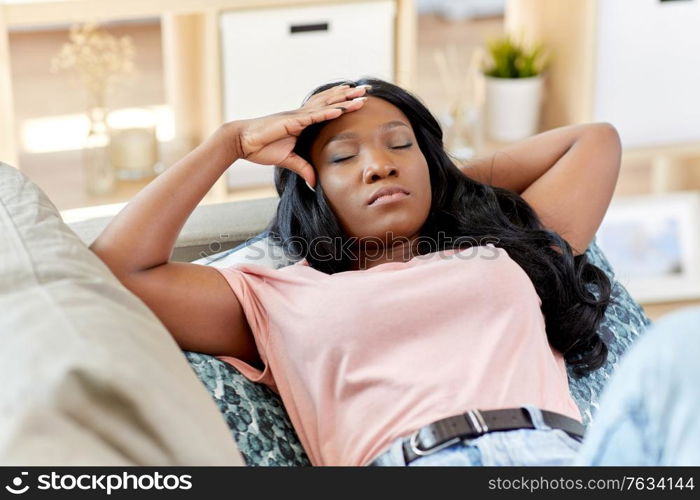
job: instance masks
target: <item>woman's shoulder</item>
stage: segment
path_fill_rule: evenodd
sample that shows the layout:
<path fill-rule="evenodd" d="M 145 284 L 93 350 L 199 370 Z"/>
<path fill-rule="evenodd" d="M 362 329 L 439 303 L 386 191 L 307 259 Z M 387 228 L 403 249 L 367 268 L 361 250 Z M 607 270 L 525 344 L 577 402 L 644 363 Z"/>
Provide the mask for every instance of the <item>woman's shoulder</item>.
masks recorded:
<path fill-rule="evenodd" d="M 239 263 L 226 267 L 220 269 L 225 272 L 236 273 L 248 276 L 264 278 L 272 280 L 289 278 L 291 276 L 308 274 L 308 271 L 312 269 L 304 258 L 300 260 L 274 264 Z"/>

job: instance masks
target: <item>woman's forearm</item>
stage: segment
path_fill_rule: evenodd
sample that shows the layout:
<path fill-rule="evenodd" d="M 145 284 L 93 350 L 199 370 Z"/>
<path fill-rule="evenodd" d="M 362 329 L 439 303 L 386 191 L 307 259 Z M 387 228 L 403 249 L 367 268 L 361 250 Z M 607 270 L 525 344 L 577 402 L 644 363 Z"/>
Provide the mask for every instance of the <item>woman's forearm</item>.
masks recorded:
<path fill-rule="evenodd" d="M 226 170 L 239 156 L 236 121 L 222 126 L 211 136 L 181 160 L 161 174 L 136 195 L 128 204 L 110 223 L 90 247 L 110 268 L 115 275 L 119 276 L 155 267 L 168 261 L 177 238 L 184 224 L 194 209 Z"/>
<path fill-rule="evenodd" d="M 594 123 L 568 126 L 557 128 L 538 134 L 508 146 L 492 155 L 477 158 L 469 161 L 461 168 L 464 174 L 473 179 L 493 186 L 505 188 L 521 194 L 538 179 L 544 175 L 588 130 L 601 125 Z"/>

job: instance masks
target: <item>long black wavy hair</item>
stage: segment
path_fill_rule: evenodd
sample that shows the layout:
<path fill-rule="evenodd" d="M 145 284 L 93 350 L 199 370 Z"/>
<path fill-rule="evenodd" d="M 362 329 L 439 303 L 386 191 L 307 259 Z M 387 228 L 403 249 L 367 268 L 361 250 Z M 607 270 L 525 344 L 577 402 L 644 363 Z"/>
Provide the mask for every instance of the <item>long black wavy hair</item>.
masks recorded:
<path fill-rule="evenodd" d="M 577 376 L 582 376 L 602 366 L 607 358 L 608 349 L 597 331 L 611 298 L 611 284 L 605 273 L 588 261 L 585 255 L 574 256 L 570 245 L 556 233 L 545 228 L 537 215 L 525 200 L 515 192 L 478 182 L 465 176 L 449 157 L 442 144 L 443 134 L 439 123 L 420 100 L 402 88 L 382 80 L 371 78 L 329 83 L 316 88 L 306 99 L 331 87 L 342 84 L 353 86 L 371 84 L 367 95 L 381 98 L 399 108 L 409 120 L 420 148 L 428 163 L 432 194 L 432 203 L 429 215 L 421 231 L 421 237 L 449 243 L 450 239 L 438 237 L 439 233 L 461 241 L 458 247 L 462 249 L 487 240 L 506 250 L 511 258 L 527 273 L 541 300 L 549 343 L 563 354 Z M 289 169 L 275 167 L 275 185 L 280 198 L 276 213 L 268 228 L 269 236 L 279 243 L 288 255 L 305 256 L 310 266 L 328 274 L 351 270 L 351 260 L 342 256 L 334 260 L 318 259 L 314 255 L 333 255 L 332 242 L 347 238 L 325 197 L 321 184 L 317 183 L 315 193 L 307 188 L 302 177 Z M 325 123 L 316 123 L 304 129 L 298 138 L 294 151 L 311 164 L 310 148 Z M 314 240 L 314 252 L 309 252 L 304 243 Z"/>

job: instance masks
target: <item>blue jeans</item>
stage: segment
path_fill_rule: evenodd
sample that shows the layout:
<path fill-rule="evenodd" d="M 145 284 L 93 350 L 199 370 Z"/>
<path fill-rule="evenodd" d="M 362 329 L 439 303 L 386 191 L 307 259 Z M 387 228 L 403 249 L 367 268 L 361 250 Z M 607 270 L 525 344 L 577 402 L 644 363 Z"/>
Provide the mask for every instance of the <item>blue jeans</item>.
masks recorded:
<path fill-rule="evenodd" d="M 601 396 L 600 407 L 582 443 L 560 430 L 550 428 L 543 422 L 541 413 L 536 407 L 526 406 L 536 428 L 488 433 L 473 439 L 467 439 L 412 461 L 408 466 L 547 466 L 564 465 L 637 466 L 700 465 L 700 307 L 678 311 L 661 319 L 644 334 L 622 359 Z M 374 465 L 389 466 L 406 466 L 399 438 L 380 456 Z"/>

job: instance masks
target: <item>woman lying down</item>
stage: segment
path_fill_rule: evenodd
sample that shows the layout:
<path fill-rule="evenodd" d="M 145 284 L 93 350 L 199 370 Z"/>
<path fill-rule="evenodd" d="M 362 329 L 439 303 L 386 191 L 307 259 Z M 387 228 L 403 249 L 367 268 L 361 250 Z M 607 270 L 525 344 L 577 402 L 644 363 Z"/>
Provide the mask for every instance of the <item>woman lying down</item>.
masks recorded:
<path fill-rule="evenodd" d="M 164 323 L 183 350 L 208 353 L 235 366 L 247 379 L 267 385 L 280 396 L 312 465 L 525 465 L 650 463 L 644 446 L 629 441 L 650 431 L 621 409 L 630 399 L 644 397 L 635 382 L 621 385 L 620 393 L 602 404 L 594 428 L 585 439 L 581 416 L 569 390 L 566 363 L 582 376 L 603 365 L 608 351 L 597 330 L 610 299 L 610 282 L 583 254 L 597 231 L 611 199 L 620 168 L 621 144 L 615 128 L 604 122 L 549 130 L 458 168 L 444 150 L 440 125 L 421 102 L 402 88 L 381 80 L 367 79 L 321 86 L 296 110 L 224 124 L 206 141 L 144 188 L 90 246 L 126 287 L 139 296 Z M 224 269 L 169 261 L 175 241 L 188 216 L 231 164 L 241 157 L 261 165 L 276 165 L 275 181 L 280 200 L 269 233 L 298 262 L 279 270 L 247 263 Z M 682 440 L 666 442 L 657 435 L 658 463 L 686 454 Z M 632 431 L 619 433 L 609 430 L 626 419 Z M 643 353 L 631 358 L 631 366 L 648 363 Z"/>

